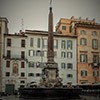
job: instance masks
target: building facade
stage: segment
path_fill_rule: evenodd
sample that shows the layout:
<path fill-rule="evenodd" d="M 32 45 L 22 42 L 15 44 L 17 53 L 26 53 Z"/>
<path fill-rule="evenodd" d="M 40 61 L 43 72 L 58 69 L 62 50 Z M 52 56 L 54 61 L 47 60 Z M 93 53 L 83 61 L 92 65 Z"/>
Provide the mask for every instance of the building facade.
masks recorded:
<path fill-rule="evenodd" d="M 32 83 L 36 82 L 37 84 L 40 83 L 40 80 L 42 76 L 42 70 L 45 65 L 45 62 L 47 62 L 47 46 L 48 36 L 48 32 L 44 31 L 40 31 L 28 30 L 24 31 L 26 32 L 21 32 L 17 34 L 4 34 L 4 45 L 3 49 L 4 53 L 2 61 L 3 62 L 2 73 L 2 91 L 5 92 L 9 92 L 9 90 L 13 92 L 19 88 L 20 87 L 25 87 L 29 85 Z M 59 75 L 62 79 L 62 83 L 65 85 L 70 82 L 71 83 L 74 85 L 76 85 L 77 79 L 77 61 L 76 56 L 77 58 L 76 51 L 76 44 L 77 36 L 75 35 L 63 35 L 56 32 L 54 34 L 54 56 L 55 62 L 57 62 L 59 70 Z"/>
<path fill-rule="evenodd" d="M 24 83 L 25 86 L 26 82 L 27 76 L 26 70 L 27 72 L 26 68 L 27 70 L 27 61 L 26 42 L 27 42 L 26 40 L 27 36 L 23 35 L 15 34 L 4 34 L 5 45 L 4 46 L 4 52 L 3 65 L 2 72 L 3 70 L 2 77 L 2 83 L 3 91 L 8 92 L 8 91 L 12 91 L 12 93 L 19 88 L 21 84 L 22 87 Z"/>
<path fill-rule="evenodd" d="M 54 32 L 54 58 L 55 62 L 57 62 L 59 70 L 59 75 L 62 79 L 62 82 L 64 85 L 68 83 L 72 83 L 73 85 L 82 84 L 96 84 L 100 83 L 100 31 L 100 25 L 96 23 L 94 19 L 92 20 L 84 19 L 78 18 L 80 19 L 76 19 L 72 16 L 71 19 L 67 19 L 61 18 L 56 27 L 56 32 Z M 9 34 L 8 31 L 8 26 L 7 28 L 8 20 L 5 18 L 0 18 L 0 88 L 2 92 L 7 92 L 12 91 L 12 93 L 20 87 L 26 87 L 30 85 L 32 83 L 36 83 L 36 84 L 40 83 L 40 82 L 42 75 L 42 70 L 45 65 L 45 62 L 47 62 L 48 32 L 46 31 L 26 30 L 25 32 L 21 32 L 13 34 Z"/>
<path fill-rule="evenodd" d="M 4 50 L 3 52 L 4 48 L 3 50 L 4 42 L 4 35 L 5 33 L 8 34 L 8 22 L 7 18 L 3 17 L 0 17 L 0 93 L 2 90 L 2 72 L 3 62 L 3 58 Z"/>
<path fill-rule="evenodd" d="M 76 34 L 77 36 L 77 70 L 78 68 L 77 73 L 77 83 L 80 84 L 98 84 L 98 83 L 100 84 L 100 54 L 100 24 L 96 23 L 95 20 L 96 19 L 90 20 L 87 19 L 89 18 L 83 19 L 81 17 L 78 19 L 77 19 L 72 16 L 70 19 L 67 19 L 61 18 L 56 27 L 56 31 L 60 33 L 61 34 L 67 35 L 71 35 Z"/>

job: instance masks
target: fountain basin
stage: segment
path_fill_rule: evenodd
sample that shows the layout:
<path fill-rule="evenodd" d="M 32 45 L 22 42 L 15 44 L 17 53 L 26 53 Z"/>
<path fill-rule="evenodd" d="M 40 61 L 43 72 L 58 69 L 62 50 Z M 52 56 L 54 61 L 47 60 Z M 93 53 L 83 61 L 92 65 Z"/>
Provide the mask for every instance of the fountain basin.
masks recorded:
<path fill-rule="evenodd" d="M 82 90 L 81 88 L 62 88 L 56 87 L 58 88 L 19 88 L 20 97 L 24 97 L 24 98 L 28 97 L 39 98 L 37 97 L 48 98 L 57 98 L 55 97 L 60 98 L 79 98 L 80 94 L 81 94 Z"/>

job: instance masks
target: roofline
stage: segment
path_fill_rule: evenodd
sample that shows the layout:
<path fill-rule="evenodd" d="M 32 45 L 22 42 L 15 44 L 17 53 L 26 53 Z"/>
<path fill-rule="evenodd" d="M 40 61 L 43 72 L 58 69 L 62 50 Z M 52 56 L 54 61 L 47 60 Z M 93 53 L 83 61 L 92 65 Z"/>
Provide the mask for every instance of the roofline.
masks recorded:
<path fill-rule="evenodd" d="M 100 24 L 91 24 L 81 23 L 77 23 L 76 26 L 79 27 L 89 28 L 94 29 L 100 29 Z"/>
<path fill-rule="evenodd" d="M 12 36 L 23 37 L 27 37 L 24 33 L 23 35 L 21 34 L 4 34 L 4 36 Z"/>
<path fill-rule="evenodd" d="M 6 36 L 13 36 L 24 37 L 28 37 L 28 35 L 35 35 L 48 36 L 48 31 L 44 31 L 36 30 L 27 30 L 23 33 L 25 34 L 19 34 L 21 33 L 17 34 L 3 34 Z M 77 35 L 66 35 L 60 34 L 56 32 L 53 32 L 54 37 L 66 37 L 77 38 Z"/>
<path fill-rule="evenodd" d="M 0 21 L 6 21 L 6 23 L 9 23 L 8 19 L 5 17 L 1 17 L 0 15 Z"/>
<path fill-rule="evenodd" d="M 48 31 L 36 30 L 25 30 L 25 32 L 41 32 L 48 33 Z"/>
<path fill-rule="evenodd" d="M 24 33 L 26 34 L 37 35 L 41 35 L 48 36 L 48 31 L 41 31 L 33 30 L 29 30 Z M 53 35 L 57 37 L 68 37 L 77 38 L 77 35 L 63 35 L 56 32 L 53 32 Z"/>

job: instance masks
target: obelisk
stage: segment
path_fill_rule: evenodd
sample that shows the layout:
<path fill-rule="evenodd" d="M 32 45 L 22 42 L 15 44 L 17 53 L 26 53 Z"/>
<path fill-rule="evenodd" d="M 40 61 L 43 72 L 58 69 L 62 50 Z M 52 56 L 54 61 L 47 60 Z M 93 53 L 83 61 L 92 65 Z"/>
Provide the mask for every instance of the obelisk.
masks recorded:
<path fill-rule="evenodd" d="M 47 56 L 47 61 L 46 65 L 43 70 L 44 77 L 42 78 L 44 79 L 43 82 L 46 87 L 51 87 L 60 86 L 61 84 L 61 80 L 60 79 L 62 78 L 59 78 L 58 70 L 58 66 L 56 62 L 54 60 L 54 46 L 53 31 L 53 19 L 52 6 L 51 7 L 52 0 L 50 2 L 49 14 L 48 25 L 48 41 Z"/>
<path fill-rule="evenodd" d="M 54 45 L 53 36 L 53 18 L 52 7 L 50 6 L 49 10 L 50 8 L 49 17 L 48 22 L 49 20 L 48 27 L 48 45 L 47 58 L 48 61 L 46 62 L 50 62 L 48 63 L 53 62 L 54 62 L 54 50 L 53 43 Z"/>

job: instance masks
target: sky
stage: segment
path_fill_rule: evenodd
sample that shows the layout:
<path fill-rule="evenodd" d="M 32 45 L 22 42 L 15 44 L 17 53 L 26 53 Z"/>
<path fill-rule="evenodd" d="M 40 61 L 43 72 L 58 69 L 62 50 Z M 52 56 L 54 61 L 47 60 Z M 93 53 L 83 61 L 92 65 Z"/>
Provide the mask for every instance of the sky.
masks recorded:
<path fill-rule="evenodd" d="M 8 26 L 9 30 L 9 33 L 12 34 L 16 32 L 19 32 L 19 30 L 27 30 L 25 29 L 32 30 L 40 30 L 47 31 L 48 29 L 48 17 L 50 2 L 50 0 L 0 0 L 0 17 L 5 17 L 7 18 L 9 22 Z M 95 18 L 97 23 L 100 23 L 100 0 L 52 0 L 53 14 L 54 31 L 56 25 L 60 19 L 61 18 L 71 18 L 73 15 L 76 18 L 82 17 L 80 18 L 86 19 L 88 16 L 88 19 L 93 20 L 91 19 Z"/>

